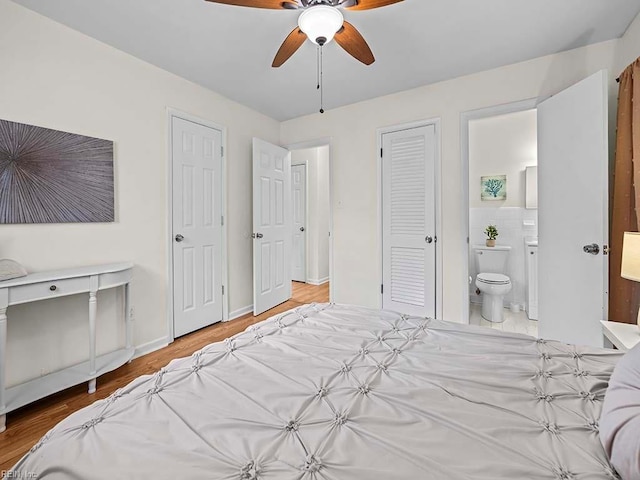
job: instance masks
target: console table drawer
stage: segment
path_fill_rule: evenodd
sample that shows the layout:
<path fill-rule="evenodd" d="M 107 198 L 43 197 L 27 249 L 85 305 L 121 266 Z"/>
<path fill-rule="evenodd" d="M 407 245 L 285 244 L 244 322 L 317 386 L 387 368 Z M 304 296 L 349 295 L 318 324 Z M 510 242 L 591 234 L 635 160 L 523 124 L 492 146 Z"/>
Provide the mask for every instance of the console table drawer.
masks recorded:
<path fill-rule="evenodd" d="M 17 304 L 76 294 L 89 291 L 89 277 L 73 278 L 17 286 L 10 289 L 9 294 L 9 304 Z"/>

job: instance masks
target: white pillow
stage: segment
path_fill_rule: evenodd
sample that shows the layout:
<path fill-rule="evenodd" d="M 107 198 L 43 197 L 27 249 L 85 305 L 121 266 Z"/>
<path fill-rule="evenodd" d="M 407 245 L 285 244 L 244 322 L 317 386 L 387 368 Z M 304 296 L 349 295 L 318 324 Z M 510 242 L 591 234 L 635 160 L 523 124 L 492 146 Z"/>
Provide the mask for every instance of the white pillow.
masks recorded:
<path fill-rule="evenodd" d="M 2 281 L 20 277 L 28 275 L 23 266 L 16 262 L 12 260 L 6 259 L 0 259 L 0 281 Z"/>
<path fill-rule="evenodd" d="M 615 368 L 606 393 L 601 418 L 599 424 L 600 438 L 612 464 L 623 480 L 640 480 L 640 344 L 624 355 Z"/>

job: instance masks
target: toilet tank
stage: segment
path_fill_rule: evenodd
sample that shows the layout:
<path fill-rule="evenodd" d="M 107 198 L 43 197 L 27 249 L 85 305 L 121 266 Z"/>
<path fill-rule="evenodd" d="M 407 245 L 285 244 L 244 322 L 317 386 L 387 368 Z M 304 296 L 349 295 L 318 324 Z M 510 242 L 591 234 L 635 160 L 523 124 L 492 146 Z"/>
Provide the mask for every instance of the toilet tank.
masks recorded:
<path fill-rule="evenodd" d="M 507 274 L 507 263 L 511 247 L 507 246 L 502 246 L 488 247 L 480 245 L 473 246 L 474 251 L 476 271 L 479 273 L 492 273 Z"/>

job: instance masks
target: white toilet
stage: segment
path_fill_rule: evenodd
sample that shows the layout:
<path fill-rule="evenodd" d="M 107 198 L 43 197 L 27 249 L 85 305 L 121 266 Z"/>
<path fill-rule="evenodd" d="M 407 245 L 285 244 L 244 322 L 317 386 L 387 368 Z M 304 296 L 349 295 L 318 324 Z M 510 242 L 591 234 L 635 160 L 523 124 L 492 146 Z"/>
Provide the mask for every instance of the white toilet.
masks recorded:
<path fill-rule="evenodd" d="M 503 308 L 503 302 L 504 296 L 510 292 L 512 288 L 511 279 L 506 275 L 508 259 L 511 247 L 507 246 L 498 246 L 492 247 L 478 246 L 474 246 L 475 259 L 477 275 L 475 285 L 483 293 L 482 313 L 482 317 L 490 322 L 500 323 L 504 321 Z"/>

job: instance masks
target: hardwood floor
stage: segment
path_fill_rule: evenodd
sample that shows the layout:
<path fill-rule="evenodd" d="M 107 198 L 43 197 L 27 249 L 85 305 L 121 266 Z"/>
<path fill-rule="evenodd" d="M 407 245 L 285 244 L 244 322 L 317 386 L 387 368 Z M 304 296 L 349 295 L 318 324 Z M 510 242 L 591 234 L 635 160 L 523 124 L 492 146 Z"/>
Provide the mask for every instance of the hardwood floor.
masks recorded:
<path fill-rule="evenodd" d="M 88 395 L 84 384 L 63 391 L 8 414 L 6 431 L 0 434 L 0 478 L 4 478 L 3 471 L 8 470 L 49 430 L 68 415 L 100 399 L 104 398 L 141 375 L 154 373 L 173 359 L 187 356 L 211 343 L 220 341 L 244 330 L 249 326 L 276 314 L 304 304 L 316 302 L 320 303 L 329 302 L 329 284 L 314 286 L 293 281 L 293 295 L 292 299 L 256 317 L 250 314 L 229 322 L 216 324 L 180 338 L 167 347 L 136 359 L 116 370 L 98 378 L 98 387 L 95 394 Z"/>

